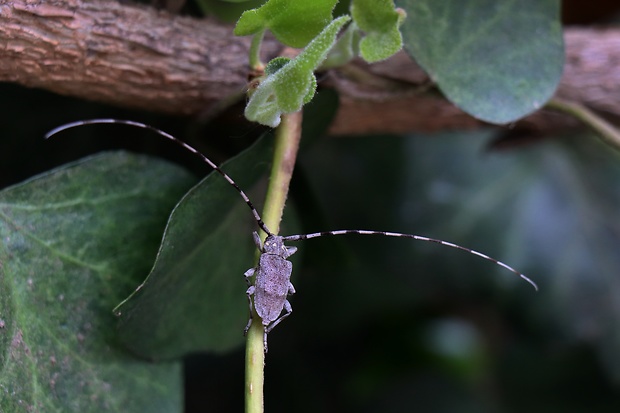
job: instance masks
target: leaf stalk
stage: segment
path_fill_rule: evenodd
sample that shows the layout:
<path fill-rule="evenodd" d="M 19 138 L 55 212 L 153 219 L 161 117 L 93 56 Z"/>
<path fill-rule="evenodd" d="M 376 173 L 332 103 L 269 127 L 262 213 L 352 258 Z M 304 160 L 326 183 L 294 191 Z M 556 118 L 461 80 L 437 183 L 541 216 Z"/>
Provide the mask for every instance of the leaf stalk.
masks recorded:
<path fill-rule="evenodd" d="M 547 103 L 547 107 L 559 111 L 564 112 L 576 118 L 584 123 L 594 130 L 601 137 L 603 141 L 617 150 L 620 150 L 620 131 L 614 126 L 596 113 L 585 106 L 579 103 L 567 101 L 562 99 L 554 98 Z"/>
<path fill-rule="evenodd" d="M 301 111 L 283 115 L 281 124 L 275 129 L 275 147 L 271 173 L 262 217 L 268 228 L 276 234 L 279 232 L 279 227 L 287 197 L 301 137 L 302 115 Z M 264 378 L 265 351 L 263 342 L 264 328 L 256 312 L 252 310 L 253 322 L 248 332 L 246 350 L 246 376 L 245 391 L 246 413 L 262 413 L 264 409 L 264 400 L 263 396 Z M 262 233 L 260 240 L 264 241 L 266 234 Z"/>
<path fill-rule="evenodd" d="M 252 36 L 252 41 L 250 46 L 249 55 L 249 64 L 251 69 L 258 72 L 263 72 L 265 67 L 264 63 L 261 60 L 260 55 L 260 51 L 263 38 L 264 38 L 265 31 L 264 29 Z"/>

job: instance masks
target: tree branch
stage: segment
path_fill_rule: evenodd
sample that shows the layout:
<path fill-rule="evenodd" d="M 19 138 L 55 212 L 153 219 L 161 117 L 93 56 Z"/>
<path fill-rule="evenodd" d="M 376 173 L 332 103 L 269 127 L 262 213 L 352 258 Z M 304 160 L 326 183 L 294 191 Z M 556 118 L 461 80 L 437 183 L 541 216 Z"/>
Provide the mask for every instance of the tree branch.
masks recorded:
<path fill-rule="evenodd" d="M 195 115 L 203 113 L 218 102 L 244 90 L 248 72 L 247 61 L 250 39 L 233 37 L 232 27 L 210 21 L 176 16 L 146 7 L 101 0 L 0 0 L 0 80 L 43 89 L 66 95 L 122 106 L 179 115 Z M 428 77 L 402 52 L 396 57 L 377 65 L 356 64 L 330 73 L 325 84 L 338 89 L 341 95 L 341 108 L 331 131 L 338 134 L 381 132 L 424 131 L 476 127 L 480 122 L 465 114 L 437 94 L 428 91 Z M 556 96 L 564 100 L 577 102 L 607 114 L 620 115 L 620 52 L 617 45 L 620 40 L 620 29 L 584 29 L 570 28 L 565 31 L 566 51 L 566 69 Z M 570 124 L 571 120 L 565 116 L 540 111 L 524 120 L 546 130 Z M 275 40 L 266 38 L 263 44 L 265 61 L 278 54 L 282 48 Z"/>
<path fill-rule="evenodd" d="M 0 0 L 0 80 L 48 90 L 61 94 L 122 106 L 181 115 L 197 114 L 225 97 L 243 90 L 247 76 L 247 55 L 249 48 L 249 39 L 232 36 L 232 28 L 196 19 L 174 16 L 148 7 L 123 5 L 113 1 L 52 0 L 36 1 L 22 0 L 8 1 Z M 265 48 L 274 56 L 279 47 L 274 41 Z"/>

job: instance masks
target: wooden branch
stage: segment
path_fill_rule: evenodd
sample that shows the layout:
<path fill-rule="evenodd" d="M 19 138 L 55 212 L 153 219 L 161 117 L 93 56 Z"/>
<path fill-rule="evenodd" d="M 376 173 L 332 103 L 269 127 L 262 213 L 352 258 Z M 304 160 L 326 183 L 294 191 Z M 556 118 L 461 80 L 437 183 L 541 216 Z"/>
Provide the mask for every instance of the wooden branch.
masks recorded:
<path fill-rule="evenodd" d="M 174 16 L 151 8 L 101 0 L 0 0 L 0 80 L 48 90 L 61 94 L 122 106 L 179 115 L 198 115 L 218 102 L 244 90 L 247 78 L 247 62 L 249 39 L 232 37 L 232 27 L 205 20 Z M 424 73 L 402 53 L 395 58 L 371 67 L 361 64 L 330 73 L 326 84 L 341 92 L 341 109 L 331 130 L 338 134 L 419 131 L 475 127 L 481 124 L 436 94 L 419 92 L 420 86 L 429 82 Z M 580 102 L 596 110 L 620 116 L 620 47 L 620 29 L 599 30 L 570 28 L 565 33 L 567 64 L 557 96 L 565 100 Z M 567 118 L 541 111 L 526 120 L 549 129 L 568 124 Z M 265 60 L 280 53 L 281 47 L 273 38 L 264 41 Z"/>
<path fill-rule="evenodd" d="M 232 28 L 201 20 L 174 16 L 148 7 L 122 5 L 114 1 L 48 0 L 41 1 L 23 0 L 8 1 L 0 0 L 0 80 L 48 90 L 61 94 L 122 106 L 181 115 L 191 115 L 203 111 L 216 101 L 243 90 L 247 79 L 247 58 L 250 39 L 232 36 Z M 275 56 L 280 47 L 273 41 L 266 44 L 267 53 Z"/>

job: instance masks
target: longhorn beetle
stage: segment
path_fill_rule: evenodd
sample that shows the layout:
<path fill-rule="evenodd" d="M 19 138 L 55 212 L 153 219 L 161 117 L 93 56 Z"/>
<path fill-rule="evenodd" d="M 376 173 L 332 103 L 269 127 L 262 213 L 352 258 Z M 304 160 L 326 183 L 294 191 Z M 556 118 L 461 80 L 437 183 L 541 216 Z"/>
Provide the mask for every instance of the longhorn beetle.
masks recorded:
<path fill-rule="evenodd" d="M 325 236 L 332 236 L 349 234 L 370 235 L 378 235 L 411 239 L 439 244 L 464 251 L 492 262 L 514 273 L 538 290 L 537 285 L 528 277 L 504 263 L 482 253 L 447 241 L 410 234 L 370 230 L 341 230 L 284 236 L 275 235 L 269 230 L 249 198 L 233 179 L 202 153 L 179 139 L 155 127 L 135 121 L 115 119 L 93 119 L 68 123 L 54 129 L 46 134 L 46 139 L 62 131 L 79 126 L 97 124 L 119 124 L 137 127 L 152 131 L 172 141 L 190 151 L 198 156 L 225 179 L 231 186 L 235 188 L 250 209 L 258 226 L 268 235 L 262 244 L 257 231 L 252 232 L 254 241 L 261 254 L 257 266 L 246 271 L 244 275 L 248 284 L 247 294 L 250 310 L 250 317 L 243 334 L 247 334 L 252 322 L 252 312 L 254 308 L 261 319 L 264 329 L 264 348 L 267 352 L 267 335 L 271 330 L 292 313 L 292 308 L 286 297 L 295 293 L 295 289 L 290 281 L 292 270 L 292 263 L 286 259 L 296 252 L 298 248 L 286 246 L 284 241 L 296 241 Z M 250 281 L 254 276 L 254 284 Z"/>

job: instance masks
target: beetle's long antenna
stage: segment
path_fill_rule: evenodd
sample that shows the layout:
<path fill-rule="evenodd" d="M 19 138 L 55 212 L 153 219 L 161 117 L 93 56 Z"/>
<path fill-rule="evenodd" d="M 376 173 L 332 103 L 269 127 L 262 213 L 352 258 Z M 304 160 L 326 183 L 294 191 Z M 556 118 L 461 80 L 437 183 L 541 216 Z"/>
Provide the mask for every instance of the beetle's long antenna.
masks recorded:
<path fill-rule="evenodd" d="M 337 230 L 335 231 L 319 232 L 315 233 L 285 236 L 281 238 L 285 241 L 295 241 L 309 239 L 324 236 L 330 236 L 350 234 L 371 235 L 378 235 L 413 239 L 422 241 L 435 243 L 467 252 L 494 263 L 512 272 L 533 286 L 536 291 L 538 291 L 538 285 L 528 277 L 504 263 L 480 252 L 449 242 L 437 239 L 417 235 L 391 232 L 367 230 Z"/>
<path fill-rule="evenodd" d="M 113 119 L 94 119 L 90 120 L 78 121 L 65 124 L 52 130 L 45 135 L 46 140 L 61 132 L 78 126 L 100 124 L 119 124 L 132 126 L 150 130 L 179 145 L 198 156 L 212 168 L 226 179 L 227 182 L 237 190 L 245 202 L 251 210 L 259 227 L 268 235 L 273 235 L 261 218 L 257 210 L 243 190 L 237 185 L 235 181 L 207 157 L 196 149 L 170 134 L 152 126 L 142 123 L 129 120 Z"/>

